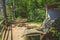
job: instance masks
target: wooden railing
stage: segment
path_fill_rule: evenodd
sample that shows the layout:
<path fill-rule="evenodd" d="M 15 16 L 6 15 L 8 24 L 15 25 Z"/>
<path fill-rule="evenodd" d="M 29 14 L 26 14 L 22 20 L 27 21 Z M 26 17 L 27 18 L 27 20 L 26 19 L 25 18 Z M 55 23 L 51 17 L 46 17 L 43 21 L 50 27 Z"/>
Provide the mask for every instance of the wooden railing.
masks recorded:
<path fill-rule="evenodd" d="M 0 32 L 0 34 L 1 36 L 3 32 L 5 28 L 5 27 L 3 27 Z M 5 19 L 4 19 L 0 21 L 0 24 L 3 24 L 5 21 Z"/>
<path fill-rule="evenodd" d="M 0 24 L 4 23 L 5 19 L 4 18 L 1 22 L 0 20 Z"/>

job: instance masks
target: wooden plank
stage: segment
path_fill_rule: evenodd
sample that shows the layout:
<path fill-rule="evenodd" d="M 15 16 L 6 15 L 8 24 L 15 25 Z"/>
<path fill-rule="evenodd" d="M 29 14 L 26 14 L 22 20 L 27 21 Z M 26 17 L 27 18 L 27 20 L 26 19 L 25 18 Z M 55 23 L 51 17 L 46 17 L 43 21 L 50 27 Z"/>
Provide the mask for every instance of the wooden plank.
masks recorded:
<path fill-rule="evenodd" d="M 6 27 L 3 27 L 0 33 L 0 35 L 2 35 L 5 28 Z M 4 18 L 1 22 L 0 20 L 0 24 L 2 24 L 5 20 Z"/>
<path fill-rule="evenodd" d="M 26 35 L 29 36 L 37 36 L 41 34 L 32 34 L 30 35 Z"/>

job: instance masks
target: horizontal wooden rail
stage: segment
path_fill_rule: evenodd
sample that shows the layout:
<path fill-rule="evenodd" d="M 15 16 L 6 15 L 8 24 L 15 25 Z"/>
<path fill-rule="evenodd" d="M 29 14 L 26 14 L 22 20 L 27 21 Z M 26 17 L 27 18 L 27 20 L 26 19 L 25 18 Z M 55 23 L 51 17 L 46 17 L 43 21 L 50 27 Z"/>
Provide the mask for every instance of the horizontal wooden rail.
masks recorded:
<path fill-rule="evenodd" d="M 4 18 L 1 22 L 0 20 L 0 24 L 2 24 L 5 20 Z"/>

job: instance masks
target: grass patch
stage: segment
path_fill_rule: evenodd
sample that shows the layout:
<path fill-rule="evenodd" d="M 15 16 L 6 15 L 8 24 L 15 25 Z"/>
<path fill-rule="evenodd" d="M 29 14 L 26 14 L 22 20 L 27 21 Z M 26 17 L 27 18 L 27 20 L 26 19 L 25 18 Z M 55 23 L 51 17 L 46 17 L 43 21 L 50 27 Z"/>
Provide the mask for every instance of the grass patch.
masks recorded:
<path fill-rule="evenodd" d="M 38 24 L 42 24 L 42 22 L 27 22 L 29 23 Z"/>
<path fill-rule="evenodd" d="M 22 37 L 25 39 L 23 40 L 27 40 L 27 37 L 26 36 Z"/>

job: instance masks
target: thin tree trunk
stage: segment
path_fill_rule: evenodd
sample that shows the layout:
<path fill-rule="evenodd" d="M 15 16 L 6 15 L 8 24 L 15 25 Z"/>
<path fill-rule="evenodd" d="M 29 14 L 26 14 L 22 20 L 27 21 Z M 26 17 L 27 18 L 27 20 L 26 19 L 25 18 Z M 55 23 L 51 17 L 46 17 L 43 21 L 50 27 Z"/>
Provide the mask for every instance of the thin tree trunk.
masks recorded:
<path fill-rule="evenodd" d="M 5 18 L 5 22 L 4 22 L 7 27 L 7 16 L 6 11 L 5 0 L 2 0 L 1 3 L 1 7 L 2 5 L 1 10 L 3 18 L 4 20 Z"/>
<path fill-rule="evenodd" d="M 1 11 L 4 19 L 8 18 L 7 17 L 6 12 L 5 0 L 2 0 L 2 6 Z"/>

